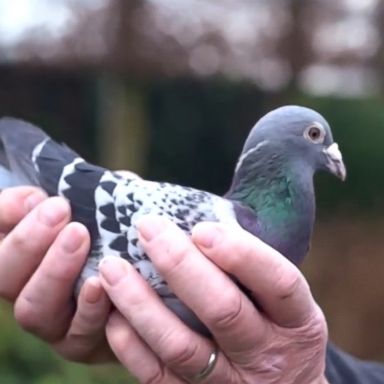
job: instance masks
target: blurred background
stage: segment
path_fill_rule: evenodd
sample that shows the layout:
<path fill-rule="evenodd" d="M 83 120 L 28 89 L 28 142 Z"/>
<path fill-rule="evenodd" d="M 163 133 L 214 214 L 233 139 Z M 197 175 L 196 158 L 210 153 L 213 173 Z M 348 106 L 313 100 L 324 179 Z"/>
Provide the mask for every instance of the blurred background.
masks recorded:
<path fill-rule="evenodd" d="M 0 0 L 0 114 L 21 117 L 41 126 L 58 140 L 64 141 L 90 160 L 115 169 L 130 169 L 147 178 L 170 181 L 223 194 L 229 185 L 235 162 L 250 128 L 262 114 L 280 105 L 296 103 L 315 108 L 327 117 L 344 155 L 348 170 L 348 181 L 343 184 L 325 174 L 316 178 L 318 214 L 312 249 L 303 269 L 311 284 L 315 296 L 326 314 L 332 339 L 346 350 L 360 357 L 384 361 L 384 250 L 384 107 L 384 2 L 377 0 L 306 1 L 302 0 L 54 0 Z M 4 303 L 0 309 L 0 382 L 10 384 L 27 383 L 127 383 L 125 372 L 107 367 L 91 368 L 65 362 L 51 353 L 42 343 L 27 335 L 13 324 L 10 308 Z"/>

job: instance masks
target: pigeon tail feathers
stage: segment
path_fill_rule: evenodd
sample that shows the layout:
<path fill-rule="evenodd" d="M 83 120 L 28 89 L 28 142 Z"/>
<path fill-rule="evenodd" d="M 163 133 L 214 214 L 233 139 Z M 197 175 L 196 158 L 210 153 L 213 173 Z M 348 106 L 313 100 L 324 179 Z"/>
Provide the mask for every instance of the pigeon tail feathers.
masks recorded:
<path fill-rule="evenodd" d="M 57 188 L 63 170 L 66 165 L 74 161 L 79 155 L 65 145 L 54 142 L 44 131 L 32 124 L 19 119 L 5 117 L 0 119 L 0 188 L 19 185 L 33 185 L 42 187 L 51 195 L 57 194 Z M 40 173 L 40 169 L 45 170 Z"/>

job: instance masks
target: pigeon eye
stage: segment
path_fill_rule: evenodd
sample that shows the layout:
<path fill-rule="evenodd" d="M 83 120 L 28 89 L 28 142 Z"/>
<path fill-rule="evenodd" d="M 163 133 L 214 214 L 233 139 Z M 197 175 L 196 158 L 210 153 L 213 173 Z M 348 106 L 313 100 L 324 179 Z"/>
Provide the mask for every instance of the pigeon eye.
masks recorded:
<path fill-rule="evenodd" d="M 325 132 L 323 128 L 317 125 L 312 125 L 307 128 L 304 133 L 304 136 L 310 141 L 317 144 L 319 143 L 323 143 L 325 136 Z"/>

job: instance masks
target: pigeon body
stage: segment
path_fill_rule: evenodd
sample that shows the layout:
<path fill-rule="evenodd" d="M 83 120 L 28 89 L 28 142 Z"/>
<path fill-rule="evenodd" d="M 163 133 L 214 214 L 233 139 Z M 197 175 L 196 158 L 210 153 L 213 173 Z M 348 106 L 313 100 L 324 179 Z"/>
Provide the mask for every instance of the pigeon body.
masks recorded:
<path fill-rule="evenodd" d="M 156 214 L 167 217 L 189 234 L 196 223 L 203 221 L 217 221 L 239 225 L 272 246 L 297 265 L 308 251 L 315 214 L 315 204 L 313 178 L 315 171 L 322 169 L 327 170 L 341 178 L 345 178 L 345 169 L 337 144 L 333 142 L 332 133 L 325 119 L 313 110 L 296 106 L 287 106 L 276 109 L 259 120 L 249 135 L 237 164 L 230 189 L 223 198 L 204 191 L 162 182 L 153 182 L 120 174 L 89 163 L 65 145 L 57 143 L 36 126 L 18 119 L 4 118 L 0 119 L 0 186 L 33 184 L 41 187 L 50 195 L 59 195 L 69 200 L 72 210 L 72 219 L 85 224 L 91 234 L 91 252 L 79 279 L 77 291 L 86 278 L 98 273 L 98 264 L 104 255 L 115 255 L 127 259 L 160 295 L 164 301 L 181 319 L 198 332 L 206 333 L 206 329 L 196 317 L 169 289 L 144 252 L 138 241 L 136 225 L 138 219 L 146 214 Z"/>

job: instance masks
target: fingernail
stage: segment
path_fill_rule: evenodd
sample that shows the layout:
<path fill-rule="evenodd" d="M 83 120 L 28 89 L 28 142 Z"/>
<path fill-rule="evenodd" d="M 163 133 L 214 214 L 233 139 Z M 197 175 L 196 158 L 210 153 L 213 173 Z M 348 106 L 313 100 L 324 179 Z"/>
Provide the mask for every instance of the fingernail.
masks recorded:
<path fill-rule="evenodd" d="M 68 206 L 62 201 L 58 201 L 59 198 L 52 198 L 46 202 L 41 208 L 39 212 L 39 219 L 45 224 L 50 226 L 54 226 L 60 223 L 68 214 Z"/>
<path fill-rule="evenodd" d="M 149 241 L 161 233 L 166 228 L 167 224 L 167 220 L 162 217 L 158 216 L 147 216 L 140 219 L 137 224 L 137 228 L 141 236 L 145 241 Z"/>
<path fill-rule="evenodd" d="M 119 257 L 113 256 L 105 256 L 99 264 L 99 271 L 106 282 L 110 285 L 115 285 L 126 275 L 127 271 L 127 264 L 124 260 Z"/>
<path fill-rule="evenodd" d="M 202 247 L 207 248 L 211 248 L 216 243 L 220 241 L 222 237 L 222 233 L 215 223 L 203 222 L 205 223 L 200 223 L 195 226 L 192 231 L 192 235 L 193 241 Z"/>
<path fill-rule="evenodd" d="M 81 232 L 84 230 L 81 224 L 77 223 L 72 223 L 67 226 L 61 235 L 60 244 L 63 250 L 68 253 L 73 253 L 79 249 L 83 243 L 84 238 Z"/>
<path fill-rule="evenodd" d="M 84 298 L 88 303 L 93 304 L 97 303 L 100 299 L 102 295 L 103 291 L 102 285 L 97 277 L 91 277 L 86 280 L 84 290 Z"/>
<path fill-rule="evenodd" d="M 39 192 L 34 192 L 27 197 L 24 202 L 24 205 L 26 212 L 27 213 L 31 211 L 33 209 L 39 204 L 46 198 L 43 193 Z"/>

